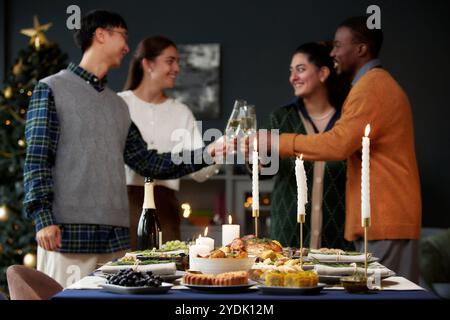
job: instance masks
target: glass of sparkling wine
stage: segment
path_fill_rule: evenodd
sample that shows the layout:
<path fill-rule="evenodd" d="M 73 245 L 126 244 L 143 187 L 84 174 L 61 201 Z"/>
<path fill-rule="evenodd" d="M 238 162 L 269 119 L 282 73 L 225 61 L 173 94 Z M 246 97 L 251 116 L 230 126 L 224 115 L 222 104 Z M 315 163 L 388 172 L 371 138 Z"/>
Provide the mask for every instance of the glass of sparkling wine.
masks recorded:
<path fill-rule="evenodd" d="M 242 108 L 248 103 L 244 100 L 239 99 L 235 101 L 233 110 L 228 121 L 227 125 L 225 129 L 225 134 L 227 141 L 227 143 L 234 143 L 234 140 L 238 135 L 241 129 L 241 127 L 240 129 L 241 123 L 240 119 L 242 112 Z M 231 149 L 233 150 L 230 154 L 234 154 L 235 152 L 234 148 Z M 230 147 L 231 148 L 231 144 Z"/>
<path fill-rule="evenodd" d="M 241 112 L 240 123 L 240 129 L 244 135 L 245 136 L 249 136 L 257 132 L 257 127 L 256 110 L 254 105 L 247 105 L 242 108 L 243 112 Z"/>

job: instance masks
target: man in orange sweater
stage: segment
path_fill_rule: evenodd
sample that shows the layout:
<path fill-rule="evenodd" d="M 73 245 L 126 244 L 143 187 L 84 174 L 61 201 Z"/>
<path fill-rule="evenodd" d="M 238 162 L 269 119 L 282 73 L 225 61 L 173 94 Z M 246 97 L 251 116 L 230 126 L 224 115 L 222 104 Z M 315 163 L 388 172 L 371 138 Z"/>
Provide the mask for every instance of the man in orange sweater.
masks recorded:
<path fill-rule="evenodd" d="M 344 21 L 336 31 L 332 54 L 338 74 L 347 74 L 353 79 L 352 88 L 343 106 L 341 118 L 330 131 L 316 135 L 282 134 L 279 138 L 279 151 L 281 157 L 290 157 L 303 155 L 304 159 L 315 161 L 329 161 L 347 159 L 346 211 L 345 238 L 350 241 L 355 241 L 356 248 L 363 251 L 363 229 L 361 223 L 361 149 L 365 126 L 370 123 L 370 169 L 371 225 L 368 231 L 369 251 L 381 259 L 382 264 L 413 281 L 418 282 L 418 240 L 421 228 L 421 199 L 419 177 L 416 161 L 413 132 L 413 122 L 410 104 L 406 95 L 399 85 L 386 70 L 382 69 L 377 58 L 381 47 L 383 36 L 381 30 L 368 30 L 365 17 L 353 17 Z"/>

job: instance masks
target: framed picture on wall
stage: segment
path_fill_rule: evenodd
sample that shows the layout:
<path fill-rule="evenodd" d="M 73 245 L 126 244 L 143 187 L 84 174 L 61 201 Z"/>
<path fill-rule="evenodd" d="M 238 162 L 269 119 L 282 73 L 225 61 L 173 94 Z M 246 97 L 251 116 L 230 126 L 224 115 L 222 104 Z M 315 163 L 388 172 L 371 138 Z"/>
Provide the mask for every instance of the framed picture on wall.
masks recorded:
<path fill-rule="evenodd" d="M 170 90 L 170 95 L 174 98 L 187 105 L 192 111 L 197 120 L 215 119 L 220 117 L 220 44 L 183 44 L 177 45 L 180 59 L 180 71 L 174 88 Z"/>

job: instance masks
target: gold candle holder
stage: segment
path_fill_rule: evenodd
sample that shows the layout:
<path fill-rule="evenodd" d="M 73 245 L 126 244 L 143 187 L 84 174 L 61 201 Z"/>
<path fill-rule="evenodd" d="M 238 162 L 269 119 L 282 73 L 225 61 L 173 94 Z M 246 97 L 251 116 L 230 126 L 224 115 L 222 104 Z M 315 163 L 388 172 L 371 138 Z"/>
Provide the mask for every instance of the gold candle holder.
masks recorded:
<path fill-rule="evenodd" d="M 297 222 L 299 223 L 300 229 L 300 266 L 302 269 L 303 265 L 303 255 L 302 257 L 303 251 L 303 225 L 305 222 L 305 214 L 298 214 L 297 217 Z"/>
<path fill-rule="evenodd" d="M 255 223 L 255 237 L 258 238 L 258 226 L 259 220 L 258 222 L 259 218 L 259 210 L 257 209 L 253 209 L 252 212 L 252 217 L 254 217 Z"/>
<path fill-rule="evenodd" d="M 368 238 L 367 240 L 368 229 L 370 226 L 370 218 L 365 218 L 363 219 L 364 237 L 364 244 L 365 262 L 365 276 L 367 280 L 368 257 Z"/>

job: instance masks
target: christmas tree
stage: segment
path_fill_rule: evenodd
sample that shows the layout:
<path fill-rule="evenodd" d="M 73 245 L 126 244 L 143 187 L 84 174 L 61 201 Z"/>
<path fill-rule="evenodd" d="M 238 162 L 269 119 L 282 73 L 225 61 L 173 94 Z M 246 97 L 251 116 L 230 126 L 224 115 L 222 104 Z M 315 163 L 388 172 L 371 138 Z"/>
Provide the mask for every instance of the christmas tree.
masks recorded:
<path fill-rule="evenodd" d="M 28 47 L 20 51 L 13 66 L 7 75 L 3 90 L 0 93 L 0 242 L 0 291 L 6 292 L 7 285 L 6 280 L 6 270 L 8 266 L 15 264 L 24 264 L 33 268 L 36 263 L 36 248 L 34 224 L 24 215 L 22 203 L 24 194 L 23 189 L 23 167 L 26 149 L 24 133 L 27 108 L 34 87 L 40 79 L 53 74 L 66 67 L 67 55 L 63 53 L 57 45 L 48 41 L 43 33 L 48 30 L 51 24 L 40 25 L 38 19 L 34 16 L 34 28 L 22 29 L 21 33 L 31 38 Z"/>

